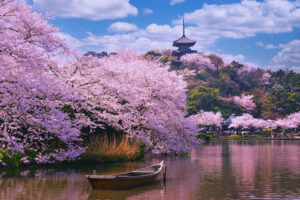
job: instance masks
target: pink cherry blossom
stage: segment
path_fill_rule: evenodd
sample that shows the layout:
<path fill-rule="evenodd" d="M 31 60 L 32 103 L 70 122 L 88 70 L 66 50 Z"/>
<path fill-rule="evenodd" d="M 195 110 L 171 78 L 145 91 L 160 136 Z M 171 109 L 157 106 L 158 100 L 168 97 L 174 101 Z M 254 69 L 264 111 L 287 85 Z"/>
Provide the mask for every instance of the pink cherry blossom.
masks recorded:
<path fill-rule="evenodd" d="M 110 125 L 117 129 L 125 132 L 129 136 L 137 139 L 145 143 L 148 149 L 156 153 L 174 151 L 185 151 L 197 145 L 195 137 L 197 133 L 197 126 L 184 117 L 187 114 L 182 111 L 186 109 L 186 84 L 182 76 L 178 76 L 175 72 L 168 72 L 169 66 L 162 67 L 157 61 L 147 60 L 133 52 L 122 50 L 117 55 L 113 55 L 99 59 L 91 56 L 81 58 L 75 62 L 67 64 L 64 68 L 60 69 L 61 79 L 66 81 L 67 84 L 75 89 L 75 94 L 84 99 L 88 103 L 86 108 L 92 115 L 93 120 L 87 122 L 89 126 L 97 126 L 93 121 L 99 121 Z M 85 120 L 80 122 L 85 124 Z"/>
<path fill-rule="evenodd" d="M 252 101 L 253 95 L 245 95 L 243 93 L 241 97 L 237 96 L 233 97 L 233 101 L 241 106 L 246 110 L 249 111 L 253 110 L 256 106 L 256 104 Z"/>
<path fill-rule="evenodd" d="M 232 119 L 232 122 L 229 127 L 238 128 L 238 127 L 249 128 L 249 127 L 264 128 L 273 130 L 279 127 L 280 127 L 284 129 L 288 129 L 295 128 L 299 127 L 300 123 L 300 112 L 296 112 L 286 117 L 287 118 L 272 120 L 267 120 L 259 119 L 255 118 L 249 114 L 244 114 L 235 118 Z"/>
<path fill-rule="evenodd" d="M 202 110 L 200 112 L 195 115 L 190 116 L 189 118 L 193 121 L 199 125 L 205 125 L 210 126 L 214 125 L 218 127 L 221 127 L 221 123 L 224 121 L 220 112 L 215 113 L 211 111 L 207 112 L 206 112 Z"/>
<path fill-rule="evenodd" d="M 191 70 L 195 69 L 197 71 L 201 72 L 205 70 L 206 69 L 216 70 L 216 68 L 212 63 L 210 59 L 206 56 L 202 54 L 197 53 L 194 53 L 190 54 L 186 54 L 181 57 L 180 60 L 187 68 Z"/>
<path fill-rule="evenodd" d="M 70 89 L 66 87 L 55 75 L 51 68 L 56 65 L 55 57 L 64 55 L 69 53 L 69 49 L 60 38 L 56 36 L 57 29 L 52 27 L 46 22 L 41 14 L 31 12 L 31 8 L 23 4 L 16 0 L 0 0 L 0 148 L 13 152 L 17 152 L 23 155 L 21 162 L 28 163 L 34 161 L 38 163 L 43 162 L 50 162 L 50 159 L 57 160 L 59 156 L 63 160 L 74 159 L 84 152 L 84 148 L 77 145 L 79 140 L 80 127 L 71 120 L 68 115 L 60 111 L 64 105 L 77 99 L 72 94 Z M 59 141 L 63 146 L 57 146 L 58 153 L 49 149 L 49 143 Z M 26 152 L 31 152 L 36 153 L 37 157 L 29 161 Z"/>

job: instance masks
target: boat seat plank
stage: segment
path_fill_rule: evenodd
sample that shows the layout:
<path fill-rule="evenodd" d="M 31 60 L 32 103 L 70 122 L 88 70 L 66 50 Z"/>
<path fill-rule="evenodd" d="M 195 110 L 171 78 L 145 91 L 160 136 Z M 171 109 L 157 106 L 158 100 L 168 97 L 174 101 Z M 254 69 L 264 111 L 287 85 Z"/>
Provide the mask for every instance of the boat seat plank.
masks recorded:
<path fill-rule="evenodd" d="M 156 172 L 154 171 L 135 171 L 131 173 L 144 174 L 150 174 Z"/>
<path fill-rule="evenodd" d="M 113 179 L 117 177 L 114 175 L 88 175 L 88 178 L 95 179 L 100 179 L 98 178 L 107 179 Z"/>

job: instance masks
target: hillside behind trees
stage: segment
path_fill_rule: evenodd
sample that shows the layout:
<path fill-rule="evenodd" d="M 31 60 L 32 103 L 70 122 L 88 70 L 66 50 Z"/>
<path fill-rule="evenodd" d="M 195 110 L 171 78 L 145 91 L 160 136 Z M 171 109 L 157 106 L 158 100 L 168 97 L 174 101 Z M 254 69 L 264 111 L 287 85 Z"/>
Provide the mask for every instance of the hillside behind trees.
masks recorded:
<path fill-rule="evenodd" d="M 185 79 L 188 83 L 188 98 L 187 100 L 188 114 L 193 115 L 199 112 L 200 110 L 207 111 L 221 112 L 223 117 L 226 118 L 233 114 L 240 115 L 243 113 L 248 113 L 252 115 L 256 118 L 271 119 L 283 118 L 292 113 L 300 111 L 300 74 L 293 71 L 287 71 L 281 70 L 273 71 L 267 70 L 248 64 L 244 64 L 234 61 L 230 63 L 225 63 L 220 56 L 214 54 L 206 55 L 198 53 L 184 55 L 178 62 L 170 53 L 169 49 L 164 51 L 150 51 L 143 55 L 149 59 L 155 59 L 164 64 L 168 63 L 171 65 L 170 70 L 174 70 L 180 73 L 186 74 Z"/>

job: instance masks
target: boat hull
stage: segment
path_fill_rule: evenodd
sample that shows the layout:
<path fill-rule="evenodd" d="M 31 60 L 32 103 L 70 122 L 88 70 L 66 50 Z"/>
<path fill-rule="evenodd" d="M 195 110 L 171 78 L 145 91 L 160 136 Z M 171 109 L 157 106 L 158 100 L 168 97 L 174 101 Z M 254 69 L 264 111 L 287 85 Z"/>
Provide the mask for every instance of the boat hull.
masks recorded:
<path fill-rule="evenodd" d="M 125 189 L 139 186 L 147 184 L 154 182 L 157 177 L 161 172 L 164 165 L 164 164 L 163 160 L 160 164 L 156 164 L 148 167 L 133 171 L 121 174 L 113 175 L 87 175 L 86 177 L 91 185 L 93 189 L 111 189 L 115 190 L 120 189 Z"/>
<path fill-rule="evenodd" d="M 126 189 L 143 185 L 149 184 L 153 182 L 154 182 L 158 175 L 157 173 L 156 175 L 145 177 L 127 178 L 115 178 L 111 179 L 109 178 L 94 178 L 88 177 L 88 180 L 91 185 L 93 189 L 111 189 L 115 190 L 120 189 Z"/>

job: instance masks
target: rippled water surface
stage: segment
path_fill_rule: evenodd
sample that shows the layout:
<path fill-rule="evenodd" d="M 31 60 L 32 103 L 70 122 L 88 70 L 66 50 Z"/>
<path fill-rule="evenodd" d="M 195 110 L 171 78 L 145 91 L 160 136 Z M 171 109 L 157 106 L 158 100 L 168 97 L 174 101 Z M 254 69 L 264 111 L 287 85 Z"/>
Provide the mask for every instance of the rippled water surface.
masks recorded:
<path fill-rule="evenodd" d="M 58 167 L 54 168 L 42 168 L 15 170 L 1 170 L 0 187 L 0 199 L 7 200 L 13 199 L 26 200 L 42 199 L 49 200 L 75 200 L 88 199 L 93 200 L 100 199 L 115 199 L 119 200 L 126 199 L 180 199 L 184 200 L 203 199 L 221 200 L 226 199 L 300 199 L 300 141 L 213 141 L 208 144 L 203 145 L 198 149 L 191 152 L 189 156 L 185 157 L 148 158 L 143 162 L 134 162 L 118 164 L 83 166 L 69 166 L 65 168 Z M 128 190 L 112 191 L 92 190 L 88 182 L 85 178 L 85 174 L 90 174 L 95 168 L 99 174 L 112 174 L 128 171 L 146 166 L 160 161 L 160 159 L 164 159 L 167 164 L 167 181 L 165 185 L 162 181 L 162 177 L 159 177 L 159 181 L 153 184 Z"/>

